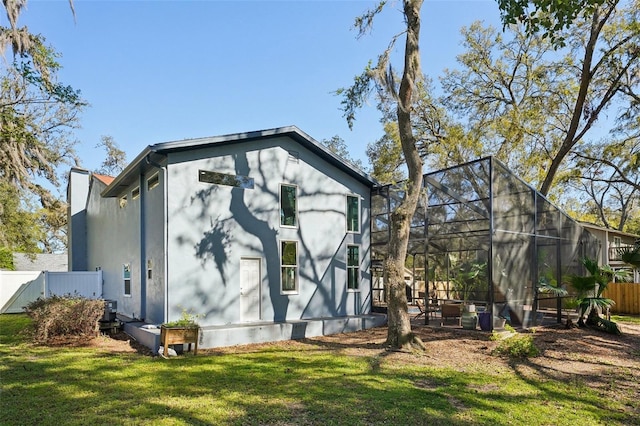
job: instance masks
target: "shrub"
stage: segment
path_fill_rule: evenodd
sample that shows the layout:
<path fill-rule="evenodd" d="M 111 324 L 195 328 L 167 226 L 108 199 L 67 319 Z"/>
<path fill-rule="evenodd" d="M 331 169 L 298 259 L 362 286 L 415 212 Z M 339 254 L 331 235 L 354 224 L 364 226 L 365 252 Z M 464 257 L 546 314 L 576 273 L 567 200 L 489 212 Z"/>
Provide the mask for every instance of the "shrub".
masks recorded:
<path fill-rule="evenodd" d="M 7 247 L 0 247 L 0 269 L 10 270 L 11 271 L 15 270 L 13 259 L 13 252 Z"/>
<path fill-rule="evenodd" d="M 85 336 L 92 338 L 99 334 L 99 326 L 98 322 L 104 313 L 104 300 L 94 300 L 76 296 L 66 295 L 64 296 L 53 296 L 47 299 L 39 298 L 29 304 L 24 308 L 33 321 L 34 329 L 34 341 L 45 344 L 55 337 Z"/>
<path fill-rule="evenodd" d="M 499 333 L 494 332 L 491 337 L 491 340 L 499 340 L 499 344 L 494 350 L 494 354 L 505 355 L 512 357 L 519 358 L 534 357 L 539 354 L 539 350 L 535 345 L 532 334 L 519 334 L 514 331 L 509 333 L 506 337 L 501 337 Z"/>
<path fill-rule="evenodd" d="M 175 327 L 200 328 L 197 322 L 198 319 L 203 317 L 205 315 L 199 314 L 195 314 L 184 309 L 182 309 L 181 317 L 177 320 L 169 322 L 163 324 L 163 326 L 168 328 Z"/>

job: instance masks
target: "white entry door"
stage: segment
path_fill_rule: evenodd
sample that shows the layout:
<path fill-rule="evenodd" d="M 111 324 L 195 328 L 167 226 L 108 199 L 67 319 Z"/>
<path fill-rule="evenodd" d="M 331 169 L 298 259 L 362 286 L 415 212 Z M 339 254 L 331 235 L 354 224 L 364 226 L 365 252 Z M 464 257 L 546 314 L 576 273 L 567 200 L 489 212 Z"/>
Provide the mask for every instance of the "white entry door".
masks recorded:
<path fill-rule="evenodd" d="M 260 302 L 261 296 L 260 292 L 261 276 L 261 258 L 241 258 L 240 267 L 240 320 L 246 322 L 259 321 L 261 309 Z"/>

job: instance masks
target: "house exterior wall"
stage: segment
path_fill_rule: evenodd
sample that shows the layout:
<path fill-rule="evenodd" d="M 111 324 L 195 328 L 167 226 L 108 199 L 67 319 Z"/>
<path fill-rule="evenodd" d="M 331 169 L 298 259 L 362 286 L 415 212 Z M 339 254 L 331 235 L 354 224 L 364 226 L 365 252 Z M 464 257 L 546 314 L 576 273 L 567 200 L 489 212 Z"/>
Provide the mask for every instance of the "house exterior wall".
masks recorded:
<path fill-rule="evenodd" d="M 583 224 L 584 227 L 599 240 L 601 249 L 598 260 L 602 265 L 610 264 L 615 265 L 625 263 L 620 260 L 612 259 L 610 257 L 611 253 L 610 249 L 616 247 L 616 241 L 618 238 L 621 246 L 633 246 L 638 237 L 632 234 L 622 233 L 618 231 L 594 226 L 591 226 Z"/>
<path fill-rule="evenodd" d="M 92 179 L 87 206 L 87 226 L 88 270 L 102 270 L 104 283 L 103 294 L 104 299 L 117 300 L 118 312 L 134 318 L 140 318 L 143 310 L 141 306 L 141 270 L 140 247 L 140 220 L 139 211 L 141 198 L 131 200 L 131 191 L 136 184 L 126 189 L 127 199 L 127 206 L 119 207 L 120 198 L 104 198 L 99 194 L 106 186 L 96 179 Z M 131 268 L 131 295 L 124 295 L 124 278 L 123 268 L 124 264 L 129 264 Z M 125 194 L 124 190 L 121 195 Z"/>
<path fill-rule="evenodd" d="M 68 235 L 67 266 L 69 271 L 84 271 L 87 267 L 87 245 L 86 222 L 86 210 L 87 198 L 89 191 L 89 172 L 78 168 L 72 168 L 69 174 L 68 192 L 67 196 L 68 200 Z"/>
<path fill-rule="evenodd" d="M 165 212 L 164 169 L 153 169 L 143 176 L 140 183 L 141 199 L 144 204 L 143 216 L 144 220 L 144 248 L 145 258 L 141 265 L 143 277 L 146 282 L 146 321 L 152 323 L 160 323 L 165 322 L 165 259 L 164 255 L 165 249 Z M 147 182 L 157 174 L 159 185 L 151 190 L 147 190 Z M 149 277 L 149 269 L 151 269 L 151 273 Z"/>
<path fill-rule="evenodd" d="M 306 318 L 330 317 L 370 313 L 369 237 L 370 187 L 334 167 L 286 136 L 172 153 L 168 154 L 168 234 L 167 238 L 168 274 L 168 320 L 179 318 L 182 309 L 207 316 L 199 321 L 203 326 L 240 323 L 240 259 L 258 257 L 261 261 L 259 320 L 278 321 Z M 298 292 L 294 294 L 280 294 L 280 244 L 281 240 L 298 241 Z M 294 228 L 280 227 L 280 184 L 297 185 L 298 226 Z M 254 179 L 254 189 L 249 189 L 198 182 L 199 170 L 250 177 Z M 347 291 L 346 252 L 349 244 L 360 246 L 360 291 Z M 348 233 L 346 229 L 346 196 L 356 194 L 360 199 L 360 233 Z"/>

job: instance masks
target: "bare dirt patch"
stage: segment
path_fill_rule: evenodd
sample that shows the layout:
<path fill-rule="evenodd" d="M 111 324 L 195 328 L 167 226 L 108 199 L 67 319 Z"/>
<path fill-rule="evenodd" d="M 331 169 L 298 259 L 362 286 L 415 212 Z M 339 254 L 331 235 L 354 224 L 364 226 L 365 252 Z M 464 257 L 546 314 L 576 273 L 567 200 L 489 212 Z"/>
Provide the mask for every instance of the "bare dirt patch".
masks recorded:
<path fill-rule="evenodd" d="M 566 329 L 563 325 L 539 327 L 525 332 L 532 333 L 535 344 L 540 350 L 540 356 L 528 359 L 530 363 L 557 370 L 559 374 L 580 374 L 607 367 L 615 367 L 627 369 L 640 370 L 640 325 L 620 324 L 623 335 L 613 335 L 588 328 L 576 328 Z M 490 340 L 488 333 L 449 327 L 432 327 L 414 324 L 413 331 L 425 342 L 426 350 L 423 356 L 416 358 L 414 353 L 397 352 L 393 356 L 398 358 L 409 357 L 414 363 L 459 369 L 463 369 L 471 364 L 502 365 L 513 363 L 512 359 L 493 355 L 493 351 L 498 343 Z M 327 336 L 305 340 L 343 351 L 347 354 L 370 356 L 381 350 L 385 350 L 387 328 L 381 327 L 354 333 Z"/>
<path fill-rule="evenodd" d="M 146 355 L 150 356 L 154 354 L 149 348 L 139 343 L 133 338 L 122 331 L 111 334 L 102 334 L 96 337 L 92 336 L 60 336 L 49 339 L 46 346 L 55 347 L 94 347 L 108 352 L 119 353 L 138 353 L 142 355 Z"/>

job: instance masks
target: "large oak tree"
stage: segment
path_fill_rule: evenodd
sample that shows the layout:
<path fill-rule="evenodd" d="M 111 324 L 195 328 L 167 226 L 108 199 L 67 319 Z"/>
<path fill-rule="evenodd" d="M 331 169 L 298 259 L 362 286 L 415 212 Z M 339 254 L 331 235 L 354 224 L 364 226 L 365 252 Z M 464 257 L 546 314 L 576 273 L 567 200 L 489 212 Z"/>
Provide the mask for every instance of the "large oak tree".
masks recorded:
<path fill-rule="evenodd" d="M 421 341 L 411 332 L 403 276 L 403 272 L 408 243 L 410 226 L 422 188 L 422 159 L 417 147 L 417 139 L 412 125 L 413 109 L 417 94 L 417 88 L 423 77 L 419 47 L 421 0 L 403 0 L 403 12 L 406 28 L 403 34 L 405 38 L 404 65 L 399 87 L 396 83 L 393 71 L 389 63 L 389 54 L 398 36 L 393 39 L 391 45 L 379 58 L 376 67 L 368 66 L 362 74 L 356 77 L 352 86 L 338 91 L 343 97 L 343 110 L 348 123 L 352 126 L 356 110 L 363 105 L 373 86 L 396 101 L 397 131 L 408 173 L 403 199 L 390 216 L 390 240 L 387 257 L 384 262 L 387 280 L 386 287 L 388 291 L 388 330 L 387 343 L 394 348 L 419 347 L 424 348 Z M 592 70 L 593 52 L 599 34 L 609 17 L 607 6 L 601 6 L 602 0 L 498 0 L 506 24 L 513 23 L 518 20 L 526 22 L 531 33 L 542 27 L 555 43 L 562 44 L 562 38 L 557 32 L 568 26 L 582 13 L 593 17 L 588 48 L 591 54 L 587 54 L 581 68 L 581 84 Z M 553 182 L 555 171 L 576 141 L 578 122 L 572 119 L 567 137 L 551 164 L 549 177 L 545 178 L 542 188 L 548 190 Z M 384 0 L 375 7 L 356 19 L 356 25 L 361 36 L 371 27 L 374 18 L 385 6 Z M 588 87 L 581 86 L 574 110 L 582 113 Z M 548 14 L 542 16 L 538 13 L 541 9 Z M 596 62 L 596 68 L 601 64 L 604 60 Z M 606 94 L 604 104 L 610 102 Z M 594 110 L 596 118 L 599 111 Z"/>
<path fill-rule="evenodd" d="M 442 84 L 447 94 L 447 105 L 465 121 L 470 132 L 482 140 L 486 152 L 497 156 L 508 164 L 522 177 L 536 185 L 541 193 L 549 196 L 562 173 L 576 166 L 569 154 L 580 151 L 595 127 L 605 119 L 626 114 L 630 101 L 640 85 L 639 63 L 640 51 L 639 1 L 635 1 L 623 7 L 618 1 L 610 1 L 577 15 L 575 24 L 568 30 L 557 32 L 566 47 L 560 48 L 549 40 L 519 29 L 502 37 L 495 29 L 476 23 L 463 30 L 465 52 L 458 57 L 461 68 L 446 73 Z"/>
<path fill-rule="evenodd" d="M 41 235 L 39 247 L 50 252 L 64 249 L 64 223 L 66 212 L 64 201 L 53 191 L 61 185 L 58 166 L 76 163 L 74 148 L 76 141 L 72 138 L 71 130 L 78 125 L 77 116 L 85 104 L 76 90 L 58 81 L 57 74 L 61 66 L 58 61 L 59 56 L 52 47 L 48 46 L 43 36 L 33 33 L 25 26 L 20 26 L 18 21 L 21 12 L 26 4 L 26 0 L 4 0 L 3 4 L 9 22 L 9 26 L 0 26 L 0 52 L 2 56 L 0 67 L 0 180 L 14 188 L 13 193 L 20 197 L 20 208 L 37 214 L 27 216 L 34 219 L 25 224 L 23 220 L 11 222 L 4 221 L 0 223 L 0 235 L 15 235 L 15 229 L 22 229 L 24 235 Z M 5 238 L 2 244 L 13 250 L 34 251 L 39 246 Z M 27 227 L 38 228 L 41 232 L 35 234 L 27 231 Z"/>
<path fill-rule="evenodd" d="M 349 124 L 353 124 L 356 109 L 362 106 L 372 86 L 395 99 L 399 138 L 405 163 L 408 171 L 408 179 L 405 183 L 404 196 L 400 203 L 390 214 L 390 238 L 387 257 L 384 261 L 388 308 L 388 326 L 387 345 L 396 348 L 415 348 L 424 349 L 423 343 L 411 330 L 404 279 L 404 268 L 409 238 L 410 225 L 422 190 L 422 172 L 423 163 L 417 148 L 417 144 L 412 125 L 413 107 L 417 92 L 417 86 L 423 77 L 419 49 L 421 0 L 404 0 L 402 9 L 406 27 L 402 34 L 405 38 L 403 71 L 400 82 L 396 84 L 389 57 L 394 43 L 380 56 L 375 67 L 368 67 L 363 74 L 355 78 L 354 85 L 338 92 L 343 96 L 344 112 Z M 374 16 L 379 13 L 385 5 L 384 1 L 355 20 L 361 36 L 372 26 Z"/>

